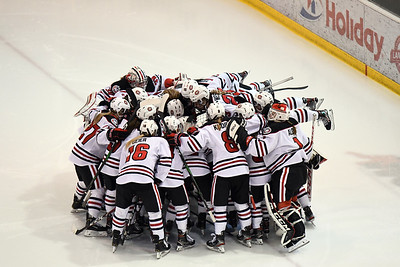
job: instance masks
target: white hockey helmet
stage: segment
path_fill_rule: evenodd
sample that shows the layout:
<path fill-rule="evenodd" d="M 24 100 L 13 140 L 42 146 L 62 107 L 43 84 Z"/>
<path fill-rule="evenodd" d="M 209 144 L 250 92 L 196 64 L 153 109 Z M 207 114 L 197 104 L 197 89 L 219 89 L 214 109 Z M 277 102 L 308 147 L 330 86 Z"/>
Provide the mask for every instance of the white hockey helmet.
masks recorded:
<path fill-rule="evenodd" d="M 119 115 L 120 116 L 126 114 L 131 108 L 131 107 L 127 99 L 120 97 L 116 97 L 112 99 L 110 103 L 110 107 L 111 111 Z"/>
<path fill-rule="evenodd" d="M 201 85 L 195 85 L 190 93 L 190 100 L 194 103 L 195 103 L 204 99 L 204 98 L 208 100 L 210 96 L 210 92 L 209 91 L 205 86 Z"/>
<path fill-rule="evenodd" d="M 136 116 L 140 119 L 142 120 L 149 119 L 154 119 L 154 117 L 157 111 L 157 107 L 154 105 L 150 104 L 148 105 L 144 105 L 144 106 L 139 108 L 136 112 Z"/>
<path fill-rule="evenodd" d="M 261 112 L 265 106 L 267 106 L 269 103 L 271 106 L 274 101 L 272 94 L 266 91 L 261 91 L 263 92 L 258 92 L 254 94 L 254 97 L 255 107 L 258 112 Z"/>
<path fill-rule="evenodd" d="M 183 116 L 184 112 L 184 107 L 182 103 L 179 99 L 171 99 L 167 104 L 167 108 L 168 114 L 172 116 L 176 116 L 178 118 Z"/>
<path fill-rule="evenodd" d="M 255 114 L 255 110 L 254 105 L 248 102 L 246 102 L 238 104 L 235 110 L 236 113 L 241 115 L 243 118 L 247 119 L 251 117 Z"/>
<path fill-rule="evenodd" d="M 209 119 L 211 120 L 225 116 L 225 109 L 223 104 L 221 103 L 210 103 L 209 107 L 207 109 L 207 114 Z"/>
<path fill-rule="evenodd" d="M 182 83 L 181 87 L 180 92 L 182 96 L 186 98 L 190 98 L 190 94 L 194 87 L 198 85 L 198 83 L 194 80 L 190 79 L 186 79 L 180 82 Z"/>
<path fill-rule="evenodd" d="M 287 105 L 283 103 L 274 103 L 269 110 L 267 117 L 268 120 L 273 121 L 279 122 L 288 120 L 290 115 L 290 113 L 289 109 Z"/>
<path fill-rule="evenodd" d="M 157 123 L 153 120 L 144 119 L 141 123 L 139 130 L 141 134 L 152 136 L 156 135 L 157 131 L 158 131 L 158 127 Z"/>
<path fill-rule="evenodd" d="M 136 98 L 139 103 L 144 100 L 149 96 L 148 94 L 143 88 L 139 87 L 136 87 L 132 89 L 133 92 Z"/>
<path fill-rule="evenodd" d="M 183 124 L 182 123 L 177 117 L 173 116 L 166 116 L 164 119 L 166 125 L 169 130 L 176 133 L 181 132 L 183 128 Z"/>
<path fill-rule="evenodd" d="M 145 88 L 147 83 L 147 77 L 145 73 L 140 67 L 136 66 L 134 66 L 129 70 L 127 75 L 125 75 L 126 80 L 128 81 L 132 88 L 133 87 L 140 87 Z"/>

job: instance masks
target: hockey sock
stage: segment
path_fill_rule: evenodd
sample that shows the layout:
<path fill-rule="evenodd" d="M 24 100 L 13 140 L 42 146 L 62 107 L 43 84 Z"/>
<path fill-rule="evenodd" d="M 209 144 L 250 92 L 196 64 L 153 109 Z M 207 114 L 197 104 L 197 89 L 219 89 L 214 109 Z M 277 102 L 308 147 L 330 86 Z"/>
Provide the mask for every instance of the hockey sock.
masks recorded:
<path fill-rule="evenodd" d="M 160 240 L 163 239 L 164 239 L 164 229 L 162 215 L 161 211 L 157 211 L 159 212 L 148 212 L 149 220 L 149 224 L 152 234 L 153 235 L 158 236 Z"/>
<path fill-rule="evenodd" d="M 234 203 L 235 206 L 237 211 L 238 218 L 240 222 L 241 228 L 242 230 L 246 227 L 251 225 L 251 214 L 249 206 L 247 203 L 242 204 Z"/>
<path fill-rule="evenodd" d="M 222 231 L 225 231 L 226 226 L 227 222 L 227 207 L 225 206 L 214 206 L 214 212 L 216 221 L 214 225 L 215 229 L 215 234 L 220 235 L 221 235 Z"/>
<path fill-rule="evenodd" d="M 187 204 L 179 206 L 177 206 L 175 207 L 176 213 L 176 220 L 177 228 L 182 231 L 185 232 L 187 229 L 188 211 L 189 211 L 188 209 L 189 205 Z"/>

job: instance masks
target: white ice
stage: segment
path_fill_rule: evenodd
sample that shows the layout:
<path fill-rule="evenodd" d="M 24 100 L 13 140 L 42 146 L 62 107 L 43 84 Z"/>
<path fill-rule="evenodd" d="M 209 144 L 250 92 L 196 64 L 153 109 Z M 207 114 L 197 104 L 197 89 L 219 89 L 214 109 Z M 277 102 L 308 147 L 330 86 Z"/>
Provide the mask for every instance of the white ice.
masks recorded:
<path fill-rule="evenodd" d="M 400 160 L 399 125 L 400 97 L 266 16 L 239 1 L 219 0 L 177 0 L 159 1 L 120 0 L 52 1 L 2 0 L 0 4 L 0 73 L 3 98 L 0 108 L 3 123 L 1 129 L 1 179 L 0 266 L 234 266 L 397 266 L 399 261 L 400 219 Z M 316 218 L 316 227 L 307 226 L 308 245 L 290 254 L 283 251 L 275 234 L 262 246 L 254 246 L 250 249 L 236 243 L 233 238 L 227 236 L 226 253 L 220 254 L 207 250 L 204 244 L 207 238 L 202 238 L 194 231 L 197 247 L 180 253 L 174 251 L 157 262 L 148 236 L 144 236 L 135 241 L 128 241 L 113 254 L 109 238 L 87 238 L 72 234 L 72 227 L 83 227 L 83 216 L 69 213 L 76 179 L 73 165 L 67 159 L 77 137 L 81 119 L 72 117 L 85 101 L 87 95 L 102 88 L 119 79 L 132 65 L 139 65 L 150 75 L 157 73 L 172 77 L 183 71 L 195 79 L 222 72 L 251 70 L 245 82 L 269 80 L 277 81 L 293 75 L 294 80 L 284 85 L 291 86 L 309 85 L 309 89 L 299 92 L 291 91 L 277 93 L 278 98 L 293 96 L 324 97 L 323 107 L 334 109 L 337 130 L 328 133 L 321 125 L 315 130 L 315 147 L 329 159 L 315 172 L 312 205 Z M 310 133 L 311 125 L 305 123 L 303 129 Z"/>

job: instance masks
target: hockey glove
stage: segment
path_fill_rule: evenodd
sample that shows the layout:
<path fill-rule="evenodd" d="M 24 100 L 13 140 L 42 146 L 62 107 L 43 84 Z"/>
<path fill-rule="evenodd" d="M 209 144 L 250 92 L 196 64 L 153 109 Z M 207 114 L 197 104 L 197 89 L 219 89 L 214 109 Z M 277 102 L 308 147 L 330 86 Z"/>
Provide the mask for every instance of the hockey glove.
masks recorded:
<path fill-rule="evenodd" d="M 249 136 L 246 130 L 243 126 L 238 123 L 238 118 L 233 118 L 228 122 L 226 131 L 229 137 L 233 139 L 243 151 L 247 150 L 248 146 L 250 142 L 253 138 L 252 136 Z"/>
<path fill-rule="evenodd" d="M 197 128 L 195 127 L 191 127 L 187 129 L 187 133 L 191 135 L 195 135 L 199 132 Z"/>
<path fill-rule="evenodd" d="M 118 128 L 113 128 L 115 129 L 109 129 L 107 132 L 107 139 L 110 141 L 124 140 L 130 133 L 126 130 Z"/>

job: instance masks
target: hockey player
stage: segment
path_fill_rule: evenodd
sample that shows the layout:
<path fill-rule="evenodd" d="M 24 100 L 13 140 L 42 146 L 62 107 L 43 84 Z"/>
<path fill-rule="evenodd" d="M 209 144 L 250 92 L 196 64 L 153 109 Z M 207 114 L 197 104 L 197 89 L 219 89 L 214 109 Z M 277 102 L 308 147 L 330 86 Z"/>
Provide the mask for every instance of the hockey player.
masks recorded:
<path fill-rule="evenodd" d="M 106 228 L 100 225 L 91 223 L 97 218 L 102 205 L 104 197 L 104 177 L 97 173 L 100 162 L 104 155 L 107 146 L 112 141 L 123 140 L 129 133 L 125 130 L 117 128 L 122 119 L 130 110 L 130 105 L 126 99 L 120 98 L 114 98 L 110 104 L 110 111 L 106 113 L 100 113 L 86 129 L 82 133 L 75 145 L 70 156 L 70 160 L 74 163 L 76 171 L 79 181 L 83 181 L 87 189 L 90 197 L 87 205 L 86 224 L 87 228 L 85 232 L 85 236 L 107 236 Z M 74 194 L 74 207 L 75 202 L 82 202 L 83 195 L 80 199 Z"/>
<path fill-rule="evenodd" d="M 227 207 L 229 194 L 231 191 L 231 196 L 238 214 L 241 227 L 237 239 L 240 243 L 251 248 L 250 223 L 251 225 L 250 210 L 248 204 L 249 171 L 246 159 L 243 153 L 227 135 L 225 131 L 227 121 L 222 121 L 225 114 L 224 106 L 219 103 L 213 103 L 208 106 L 207 112 L 210 123 L 199 129 L 197 133 L 190 136 L 175 135 L 176 144 L 179 145 L 184 153 L 194 153 L 206 147 L 212 149 L 214 178 L 212 192 L 212 203 L 216 220 L 215 225 L 215 233 L 212 240 L 207 241 L 206 245 L 211 250 L 223 253 L 225 250 L 225 230 L 227 222 Z"/>
<path fill-rule="evenodd" d="M 306 167 L 304 162 L 309 158 L 306 154 L 307 149 L 302 149 L 310 145 L 309 140 L 301 131 L 299 127 L 295 126 L 278 131 L 256 138 L 248 135 L 244 127 L 237 124 L 233 119 L 228 127 L 227 132 L 230 137 L 237 142 L 242 150 L 247 154 L 263 158 L 268 170 L 272 173 L 270 185 L 272 194 L 277 208 L 277 215 L 284 219 L 276 222 L 279 223 L 285 222 L 285 224 L 280 226 L 289 230 L 285 232 L 280 243 L 290 252 L 310 242 L 305 239 L 305 227 L 298 210 L 292 206 L 292 198 L 295 197 L 301 186 L 305 184 L 306 180 Z M 289 121 L 290 115 L 289 108 L 284 104 L 273 104 L 268 113 L 268 120 L 278 123 L 285 123 Z M 311 117 L 315 111 L 303 110 L 302 117 Z"/>
<path fill-rule="evenodd" d="M 189 214 L 189 200 L 187 191 L 184 182 L 184 168 L 182 160 L 176 148 L 172 146 L 172 163 L 171 168 L 165 180 L 158 185 L 158 186 L 163 204 L 166 197 L 171 203 L 173 205 L 176 218 L 175 218 L 178 230 L 178 237 L 176 250 L 180 251 L 194 246 L 195 242 L 188 234 L 187 225 Z M 175 116 L 166 116 L 164 120 L 167 131 L 175 134 L 180 132 L 183 127 L 180 121 Z"/>
<path fill-rule="evenodd" d="M 164 227 L 162 217 L 162 204 L 159 197 L 159 192 L 156 185 L 164 181 L 170 170 L 171 166 L 171 152 L 167 141 L 163 138 L 157 136 L 158 128 L 157 124 L 152 120 L 143 120 L 140 126 L 140 136 L 129 140 L 123 143 L 123 149 L 121 153 L 121 160 L 119 168 L 119 175 L 117 179 L 117 184 L 116 209 L 114 215 L 112 227 L 112 233 L 113 237 L 112 241 L 113 251 L 115 251 L 118 245 L 121 244 L 125 223 L 129 208 L 132 202 L 133 195 L 140 197 L 148 214 L 152 240 L 155 245 L 155 249 L 158 259 L 170 252 L 171 247 L 164 238 Z"/>

